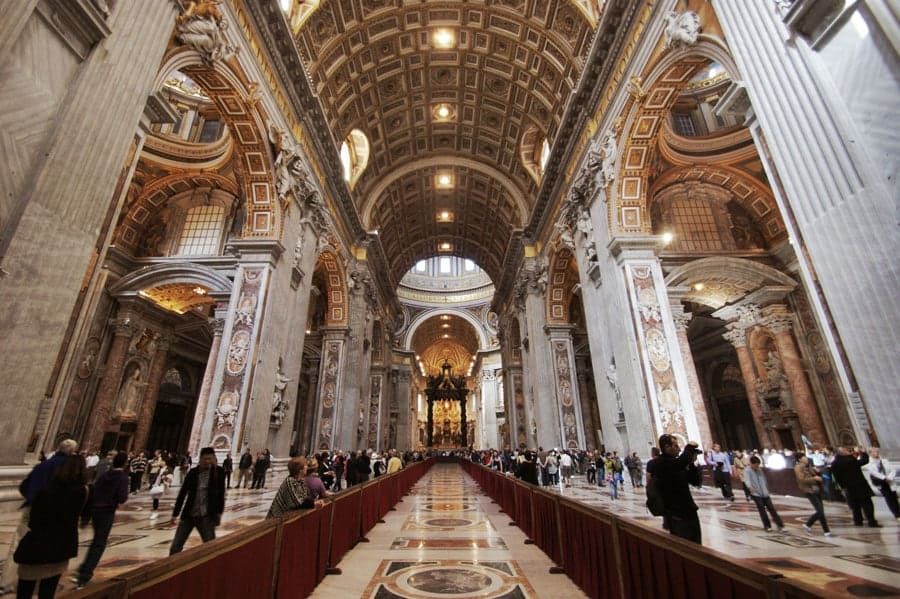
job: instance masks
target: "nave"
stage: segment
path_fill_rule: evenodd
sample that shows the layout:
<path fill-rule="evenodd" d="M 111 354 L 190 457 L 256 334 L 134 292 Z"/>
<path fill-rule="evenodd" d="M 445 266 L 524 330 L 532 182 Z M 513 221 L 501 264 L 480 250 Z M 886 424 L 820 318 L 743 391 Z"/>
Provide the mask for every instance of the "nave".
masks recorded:
<path fill-rule="evenodd" d="M 327 576 L 311 596 L 376 598 L 448 596 L 453 597 L 584 597 L 583 593 L 563 574 L 548 574 L 553 563 L 535 545 L 525 544 L 525 536 L 458 465 L 436 464 L 367 536 L 370 542 L 357 544 L 337 565 L 343 574 Z M 705 547 L 815 586 L 829 597 L 900 597 L 900 530 L 879 498 L 875 498 L 876 513 L 884 529 L 854 528 L 844 503 L 827 502 L 825 509 L 835 537 L 825 539 L 818 528 L 808 537 L 801 527 L 810 510 L 805 498 L 776 496 L 775 505 L 787 525 L 784 533 L 763 533 L 755 508 L 737 491 L 738 501 L 726 508 L 717 489 L 708 487 L 692 491 L 700 510 Z M 159 519 L 150 519 L 150 500 L 145 490 L 130 499 L 117 513 L 109 547 L 96 571 L 97 583 L 166 557 L 174 528 L 167 520 L 176 494 L 174 488 L 162 501 Z M 574 476 L 573 488 L 542 487 L 593 508 L 599 508 L 659 530 L 659 520 L 647 514 L 643 489 L 633 490 L 629 484 L 614 503 L 607 490 L 586 484 L 583 476 Z M 222 523 L 216 532 L 220 538 L 262 521 L 282 476 L 278 472 L 263 491 L 230 490 Z M 11 514 L 0 517 L 0 547 L 5 547 L 16 522 Z M 90 542 L 90 528 L 82 530 L 79 556 L 69 564 L 75 570 Z M 65 577 L 59 595 L 70 593 L 74 587 Z M 196 532 L 187 542 L 187 550 L 201 544 Z"/>

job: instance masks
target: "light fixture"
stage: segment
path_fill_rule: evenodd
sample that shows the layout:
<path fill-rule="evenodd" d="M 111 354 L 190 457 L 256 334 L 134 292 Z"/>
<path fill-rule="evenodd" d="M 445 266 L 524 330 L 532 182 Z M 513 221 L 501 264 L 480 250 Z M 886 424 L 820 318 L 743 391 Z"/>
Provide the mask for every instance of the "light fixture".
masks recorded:
<path fill-rule="evenodd" d="M 446 28 L 440 28 L 435 30 L 432 36 L 432 41 L 435 48 L 447 49 L 455 46 L 456 38 L 454 31 Z"/>
<path fill-rule="evenodd" d="M 446 252 L 448 252 L 452 250 L 452 244 L 448 242 L 443 242 L 438 245 L 438 247 L 439 251 Z"/>
<path fill-rule="evenodd" d="M 207 294 L 207 290 L 205 288 L 201 287 L 198 286 L 193 289 L 193 292 L 198 295 L 205 295 Z"/>
<path fill-rule="evenodd" d="M 693 284 L 693 289 L 696 291 L 702 291 L 705 287 L 704 283 L 700 282 Z"/>
<path fill-rule="evenodd" d="M 671 232 L 667 231 L 662 234 L 662 240 L 664 244 L 668 244 L 672 242 L 674 238 L 674 234 Z"/>
<path fill-rule="evenodd" d="M 449 189 L 453 187 L 453 175 L 449 172 L 439 172 L 435 177 L 435 184 L 438 189 Z"/>
<path fill-rule="evenodd" d="M 451 325 L 447 323 L 441 324 L 442 328 L 450 328 Z"/>
<path fill-rule="evenodd" d="M 279 4 L 282 11 L 286 13 L 290 13 L 291 7 L 293 0 L 279 0 Z"/>
<path fill-rule="evenodd" d="M 447 339 L 449 338 L 449 334 L 444 334 L 443 333 L 442 338 Z"/>
<path fill-rule="evenodd" d="M 450 316 L 445 314 L 440 317 L 442 321 L 443 320 L 449 320 L 450 318 Z"/>
<path fill-rule="evenodd" d="M 311 332 L 311 330 L 310 329 L 306 329 L 305 333 L 308 334 L 312 333 Z"/>

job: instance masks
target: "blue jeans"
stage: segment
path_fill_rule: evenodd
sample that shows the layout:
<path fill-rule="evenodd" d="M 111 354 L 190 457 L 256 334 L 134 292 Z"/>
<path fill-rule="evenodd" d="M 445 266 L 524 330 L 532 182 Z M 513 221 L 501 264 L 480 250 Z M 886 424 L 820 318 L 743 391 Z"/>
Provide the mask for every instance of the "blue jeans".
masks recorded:
<path fill-rule="evenodd" d="M 210 516 L 199 517 L 199 518 L 183 516 L 177 528 L 170 547 L 170 555 L 181 552 L 186 541 L 193 529 L 196 527 L 204 543 L 215 539 L 215 528 L 217 524 L 216 519 Z"/>
<path fill-rule="evenodd" d="M 115 511 L 95 511 L 92 517 L 93 539 L 83 562 L 79 568 L 77 574 L 79 583 L 84 584 L 88 582 L 92 579 L 94 571 L 100 560 L 105 550 L 113 523 L 115 515 Z"/>
<path fill-rule="evenodd" d="M 807 493 L 806 496 L 814 508 L 815 512 L 807 521 L 805 526 L 810 527 L 817 521 L 820 521 L 824 532 L 828 534 L 829 530 L 824 511 L 822 498 L 819 493 Z"/>

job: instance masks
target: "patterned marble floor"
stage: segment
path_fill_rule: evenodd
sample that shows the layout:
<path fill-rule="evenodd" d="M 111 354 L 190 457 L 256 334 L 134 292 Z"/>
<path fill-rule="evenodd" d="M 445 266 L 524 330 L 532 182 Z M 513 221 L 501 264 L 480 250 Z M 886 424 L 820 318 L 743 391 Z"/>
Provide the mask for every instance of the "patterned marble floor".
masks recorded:
<path fill-rule="evenodd" d="M 524 544 L 525 537 L 458 466 L 439 463 L 416 485 L 410 494 L 369 533 L 370 543 L 357 545 L 341 562 L 342 575 L 329 577 L 315 590 L 314 598 L 361 597 L 368 599 L 385 599 L 397 597 L 574 598 L 584 596 L 565 575 L 549 574 L 550 562 L 536 546 Z M 778 496 L 774 503 L 788 527 L 785 533 L 764 533 L 754 506 L 739 493 L 737 502 L 727 506 L 716 489 L 706 488 L 693 492 L 701 511 L 704 545 L 737 558 L 752 560 L 783 575 L 801 578 L 823 589 L 823 594 L 836 597 L 900 597 L 900 524 L 892 519 L 881 498 L 875 498 L 876 512 L 884 529 L 854 528 L 845 504 L 826 502 L 826 511 L 835 537 L 825 538 L 818 527 L 810 537 L 801 528 L 811 510 L 805 499 Z M 150 520 L 150 500 L 146 490 L 130 498 L 118 513 L 107 550 L 95 576 L 101 580 L 167 555 L 173 531 L 167 520 L 177 490 L 162 499 L 160 519 Z M 588 485 L 578 476 L 572 488 L 551 490 L 588 505 L 610 510 L 622 516 L 658 525 L 660 521 L 645 511 L 643 490 L 628 486 L 617 501 L 610 500 L 607 490 Z M 229 490 L 220 536 L 264 519 L 277 485 L 270 483 L 267 491 Z M 16 514 L 0 514 L 0 560 L 3 556 L 16 523 Z M 76 568 L 90 543 L 90 528 L 82 530 L 79 557 L 69 564 Z M 65 580 L 58 597 L 74 586 Z M 199 544 L 196 532 L 186 546 Z"/>

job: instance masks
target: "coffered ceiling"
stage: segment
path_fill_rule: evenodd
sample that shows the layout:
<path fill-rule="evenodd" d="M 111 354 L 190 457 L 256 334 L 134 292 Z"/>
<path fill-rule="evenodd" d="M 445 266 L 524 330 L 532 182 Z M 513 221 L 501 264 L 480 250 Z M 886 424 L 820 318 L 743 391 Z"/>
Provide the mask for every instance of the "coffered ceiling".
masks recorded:
<path fill-rule="evenodd" d="M 295 43 L 322 105 L 334 139 L 339 145 L 353 128 L 364 132 L 372 146 L 369 164 L 353 191 L 353 200 L 368 230 L 378 229 L 395 281 L 417 260 L 437 254 L 439 242 L 451 243 L 452 253 L 475 260 L 497 281 L 513 231 L 525 226 L 536 197 L 537 185 L 523 164 L 522 152 L 533 161 L 534 138 L 547 138 L 552 145 L 570 97 L 579 80 L 593 37 L 592 23 L 573 0 L 488 0 L 480 2 L 431 1 L 412 4 L 398 0 L 323 1 L 295 34 Z M 449 172 L 454 185 L 443 189 L 435 183 L 437 174 Z M 441 49 L 438 30 L 449 31 L 454 41 Z M 442 209 L 454 213 L 453 222 L 439 223 L 436 216 Z"/>
<path fill-rule="evenodd" d="M 444 314 L 430 318 L 418 326 L 413 335 L 411 342 L 411 348 L 420 359 L 428 375 L 438 374 L 445 359 L 451 363 L 455 375 L 465 374 L 471 361 L 478 351 L 479 345 L 477 334 L 470 323 L 457 315 Z"/>

